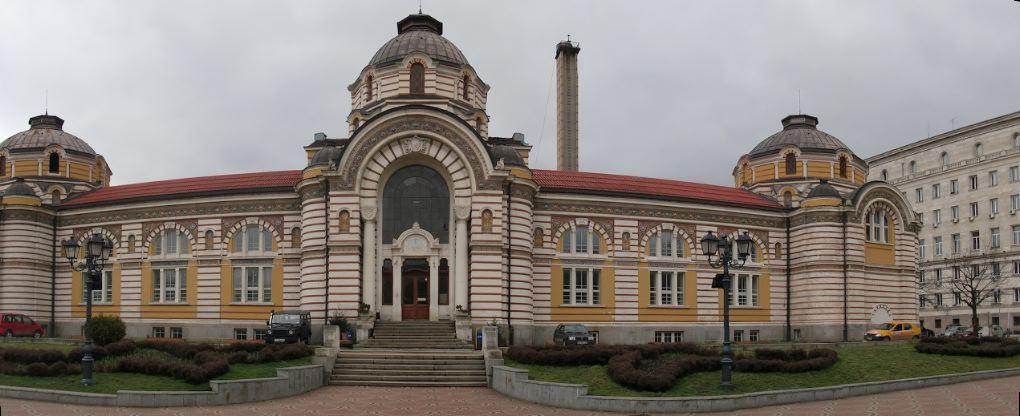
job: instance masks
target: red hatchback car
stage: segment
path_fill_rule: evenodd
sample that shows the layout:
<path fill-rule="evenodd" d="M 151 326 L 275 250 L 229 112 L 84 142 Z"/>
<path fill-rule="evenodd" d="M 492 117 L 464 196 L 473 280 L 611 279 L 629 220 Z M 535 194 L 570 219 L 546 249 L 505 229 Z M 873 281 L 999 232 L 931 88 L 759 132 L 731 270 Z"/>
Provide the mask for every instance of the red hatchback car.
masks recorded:
<path fill-rule="evenodd" d="M 0 312 L 0 334 L 7 337 L 22 336 L 31 336 L 35 338 L 40 338 L 45 334 L 45 329 L 39 324 L 26 315 L 15 313 L 10 313 Z"/>

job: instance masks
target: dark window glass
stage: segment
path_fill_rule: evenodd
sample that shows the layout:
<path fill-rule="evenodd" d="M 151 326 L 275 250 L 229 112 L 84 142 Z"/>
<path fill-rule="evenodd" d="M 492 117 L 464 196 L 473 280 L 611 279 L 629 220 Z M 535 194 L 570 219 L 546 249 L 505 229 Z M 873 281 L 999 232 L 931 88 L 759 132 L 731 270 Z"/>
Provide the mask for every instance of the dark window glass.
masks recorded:
<path fill-rule="evenodd" d="M 371 101 L 373 97 L 372 96 L 373 93 L 372 88 L 373 78 L 371 75 L 367 77 L 366 82 L 366 90 L 367 100 L 365 101 Z"/>
<path fill-rule="evenodd" d="M 382 304 L 387 305 L 392 305 L 393 289 L 393 271 L 392 262 L 389 258 L 383 261 L 382 276 Z"/>
<path fill-rule="evenodd" d="M 49 173 L 60 173 L 60 155 L 55 152 L 49 154 Z"/>
<path fill-rule="evenodd" d="M 846 178 L 848 177 L 847 168 L 847 160 L 844 156 L 839 159 L 839 172 L 841 177 Z"/>
<path fill-rule="evenodd" d="M 791 152 L 786 154 L 785 158 L 786 172 L 788 174 L 797 174 L 797 168 L 796 163 L 797 165 L 796 157 L 795 153 Z"/>
<path fill-rule="evenodd" d="M 420 63 L 413 63 L 410 68 L 410 94 L 424 94 L 425 90 L 424 86 L 425 82 L 424 66 Z"/>
<path fill-rule="evenodd" d="M 449 283 L 450 285 L 449 276 L 449 267 L 447 259 L 441 259 L 438 271 L 438 304 L 443 305 L 449 305 Z"/>
<path fill-rule="evenodd" d="M 464 100 L 468 100 L 469 98 L 469 90 L 470 78 L 468 75 L 464 75 L 463 80 L 463 86 L 462 95 Z"/>
<path fill-rule="evenodd" d="M 7 160 L 5 156 L 0 156 L 0 175 L 6 175 L 6 168 Z"/>
<path fill-rule="evenodd" d="M 384 243 L 391 243 L 399 234 L 413 226 L 417 222 L 421 228 L 429 232 L 442 243 L 446 243 L 448 239 L 448 229 L 450 213 L 449 208 L 450 200 L 448 188 L 445 179 L 434 170 L 424 166 L 416 165 L 402 168 L 395 172 L 385 184 L 383 207 L 383 233 L 381 237 Z"/>

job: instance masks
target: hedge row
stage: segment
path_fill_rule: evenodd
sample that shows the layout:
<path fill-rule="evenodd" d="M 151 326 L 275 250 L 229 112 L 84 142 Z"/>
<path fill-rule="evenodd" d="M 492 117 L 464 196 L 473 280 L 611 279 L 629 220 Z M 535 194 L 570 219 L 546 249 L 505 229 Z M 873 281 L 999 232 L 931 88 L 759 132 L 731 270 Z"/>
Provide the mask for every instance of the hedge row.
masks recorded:
<path fill-rule="evenodd" d="M 735 361 L 734 368 L 740 372 L 776 372 L 795 373 L 820 370 L 830 367 L 838 361 L 838 355 L 836 351 L 829 349 L 816 349 L 808 351 L 797 349 L 789 350 L 767 349 L 755 349 L 755 358 L 741 358 Z"/>
<path fill-rule="evenodd" d="M 515 361 L 528 364 L 573 366 L 574 365 L 605 365 L 614 357 L 630 351 L 637 351 L 645 358 L 652 358 L 669 353 L 710 356 L 719 354 L 718 349 L 687 343 L 652 343 L 640 345 L 598 345 L 581 347 L 569 346 L 552 346 L 542 347 L 514 346 L 509 348 L 508 356 Z"/>
<path fill-rule="evenodd" d="M 36 362 L 25 365 L 19 365 L 12 362 L 4 362 L 0 361 L 0 374 L 20 376 L 58 376 L 80 374 L 81 372 L 80 364 L 69 364 L 63 361 L 59 361 L 48 364 L 41 362 Z"/>
<path fill-rule="evenodd" d="M 676 380 L 691 373 L 718 370 L 721 366 L 718 358 L 694 355 L 685 356 L 660 360 L 655 366 L 647 369 L 641 369 L 641 363 L 643 359 L 641 351 L 634 350 L 618 355 L 609 360 L 607 370 L 609 377 L 616 383 L 635 390 L 660 392 L 668 390 L 673 386 Z"/>
<path fill-rule="evenodd" d="M 227 373 L 230 369 L 228 359 L 222 355 L 211 351 L 204 351 L 194 355 L 192 362 L 165 360 L 153 358 L 127 357 L 119 360 L 114 371 L 118 372 L 133 373 L 170 377 L 180 379 L 193 384 L 203 383 Z"/>
<path fill-rule="evenodd" d="M 915 345 L 915 349 L 919 352 L 929 354 L 954 355 L 984 357 L 1011 357 L 1020 354 L 1020 342 L 1014 339 L 993 337 L 969 337 L 961 338 L 939 337 L 931 337 L 929 338 L 922 338 L 920 342 Z"/>

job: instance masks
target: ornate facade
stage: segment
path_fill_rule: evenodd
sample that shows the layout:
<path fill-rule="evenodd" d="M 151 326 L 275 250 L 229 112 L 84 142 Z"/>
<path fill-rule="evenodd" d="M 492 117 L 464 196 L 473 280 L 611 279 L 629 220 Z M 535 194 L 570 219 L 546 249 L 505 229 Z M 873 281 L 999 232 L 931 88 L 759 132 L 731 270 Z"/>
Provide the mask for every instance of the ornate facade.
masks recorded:
<path fill-rule="evenodd" d="M 25 311 L 63 335 L 79 334 L 85 297 L 81 279 L 57 254 L 59 241 L 101 233 L 114 242 L 115 252 L 101 290 L 92 292 L 98 314 L 117 314 L 127 322 L 130 336 L 181 336 L 185 338 L 257 337 L 271 309 L 310 310 L 318 328 L 333 314 L 382 320 L 455 320 L 462 328 L 496 322 L 519 343 L 546 343 L 559 322 L 583 322 L 598 333 L 601 342 L 708 341 L 721 338 L 722 294 L 709 286 L 715 274 L 697 244 L 706 233 L 748 233 L 755 241 L 754 253 L 736 274 L 731 301 L 735 335 L 740 341 L 859 338 L 877 310 L 890 310 L 900 319 L 916 318 L 916 218 L 899 192 L 883 182 L 867 182 L 867 165 L 840 141 L 818 130 L 813 116 L 795 115 L 783 119 L 783 129 L 737 161 L 734 187 L 596 173 L 532 169 L 528 162 L 530 148 L 522 135 L 506 138 L 489 136 L 486 102 L 489 89 L 456 46 L 442 36 L 442 24 L 428 15 L 412 15 L 398 22 L 398 35 L 384 44 L 349 87 L 353 99 L 346 139 L 317 134 L 305 150 L 308 163 L 302 170 L 228 175 L 109 186 L 110 169 L 88 145 L 64 132 L 54 116 L 33 117 L 30 129 L 0 144 L 0 188 L 5 188 L 0 225 L 0 309 Z"/>

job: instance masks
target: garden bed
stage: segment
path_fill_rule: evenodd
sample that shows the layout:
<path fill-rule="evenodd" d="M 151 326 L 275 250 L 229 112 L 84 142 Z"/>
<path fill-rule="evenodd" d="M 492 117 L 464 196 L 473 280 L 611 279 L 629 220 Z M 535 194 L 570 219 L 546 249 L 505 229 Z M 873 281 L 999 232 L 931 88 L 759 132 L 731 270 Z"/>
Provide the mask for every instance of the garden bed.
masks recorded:
<path fill-rule="evenodd" d="M 829 368 L 795 374 L 779 373 L 750 373 L 735 371 L 733 377 L 734 389 L 727 391 L 719 387 L 720 374 L 718 370 L 693 373 L 680 378 L 670 389 L 660 392 L 642 392 L 622 386 L 611 379 L 605 364 L 584 364 L 564 366 L 550 365 L 522 364 L 507 357 L 505 365 L 528 370 L 530 379 L 537 380 L 588 385 L 588 395 L 599 396 L 639 396 L 650 397 L 709 396 L 818 387 L 970 372 L 977 371 L 1020 367 L 1020 356 L 997 358 L 935 355 L 918 353 L 911 344 L 848 346 L 834 347 L 840 359 Z"/>
<path fill-rule="evenodd" d="M 81 386 L 80 360 L 81 350 L 76 348 L 69 351 L 63 345 L 47 348 L 42 344 L 32 344 L 28 349 L 16 344 L 0 345 L 0 385 L 97 393 L 114 393 L 121 390 L 162 391 L 210 391 L 209 381 L 276 377 L 278 368 L 301 366 L 311 364 L 311 348 L 302 345 L 268 346 L 259 342 L 241 342 L 222 345 L 196 344 L 167 340 L 149 339 L 137 342 L 126 340 L 96 348 L 95 379 L 97 384 L 92 387 Z"/>

